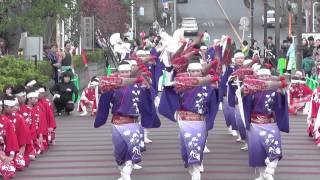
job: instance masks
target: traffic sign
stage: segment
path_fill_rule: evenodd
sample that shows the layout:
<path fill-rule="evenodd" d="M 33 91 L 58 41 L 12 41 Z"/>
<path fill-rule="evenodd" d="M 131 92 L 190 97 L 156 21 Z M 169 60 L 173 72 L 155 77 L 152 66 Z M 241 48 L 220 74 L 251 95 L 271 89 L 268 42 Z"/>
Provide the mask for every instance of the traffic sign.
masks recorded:
<path fill-rule="evenodd" d="M 239 26 L 239 30 L 248 31 L 249 30 L 247 26 Z"/>
<path fill-rule="evenodd" d="M 250 21 L 249 18 L 244 16 L 245 17 L 241 17 L 240 20 L 240 25 L 243 26 L 248 26 Z"/>

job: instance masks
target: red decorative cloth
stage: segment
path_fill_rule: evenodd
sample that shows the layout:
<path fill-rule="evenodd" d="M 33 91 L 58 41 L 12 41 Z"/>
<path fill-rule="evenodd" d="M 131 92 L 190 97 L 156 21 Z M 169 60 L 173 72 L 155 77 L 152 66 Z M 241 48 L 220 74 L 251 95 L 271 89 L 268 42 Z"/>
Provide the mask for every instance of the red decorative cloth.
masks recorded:
<path fill-rule="evenodd" d="M 106 76 L 102 76 L 99 81 L 99 89 L 101 93 L 103 93 L 107 91 L 110 91 L 114 89 L 118 88 L 122 85 L 123 81 L 123 79 L 121 77 L 117 76 L 112 76 L 108 77 Z"/>
<path fill-rule="evenodd" d="M 177 58 L 176 58 L 172 60 L 172 64 L 174 69 L 177 73 L 186 72 L 189 64 L 187 58 L 186 58 L 182 56 Z"/>
<path fill-rule="evenodd" d="M 193 88 L 199 85 L 199 81 L 197 77 L 185 77 L 179 76 L 181 77 L 176 77 L 175 80 L 175 89 L 177 92 L 181 92 L 186 90 L 189 89 Z"/>
<path fill-rule="evenodd" d="M 250 68 L 241 68 L 237 70 L 230 75 L 232 76 L 234 76 L 238 77 L 241 82 L 245 77 L 246 76 L 250 75 L 254 75 L 254 73 L 252 69 Z"/>
<path fill-rule="evenodd" d="M 5 161 L 1 162 L 0 163 L 0 174 L 2 175 L 3 179 L 10 179 L 14 177 L 15 175 L 16 169 L 14 165 L 14 162 L 13 161 L 9 162 L 3 162 Z"/>
<path fill-rule="evenodd" d="M 244 93 L 245 95 L 252 94 L 253 94 L 260 91 L 267 90 L 268 86 L 266 82 L 262 80 L 256 79 L 249 79 L 245 78 L 243 81 Z"/>
<path fill-rule="evenodd" d="M 305 84 L 298 84 L 294 83 L 293 85 L 292 83 L 289 89 L 290 107 L 291 108 L 296 112 L 303 109 L 306 103 L 310 101 L 312 96 L 313 91 Z"/>

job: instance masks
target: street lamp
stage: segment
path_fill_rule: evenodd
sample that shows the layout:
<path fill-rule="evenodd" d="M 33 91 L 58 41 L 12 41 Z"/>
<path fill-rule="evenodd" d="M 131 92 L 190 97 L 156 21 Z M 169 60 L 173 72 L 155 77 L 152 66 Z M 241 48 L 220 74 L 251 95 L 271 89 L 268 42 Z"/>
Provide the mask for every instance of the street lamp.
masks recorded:
<path fill-rule="evenodd" d="M 316 15 L 315 17 L 316 12 L 315 14 L 316 10 L 316 5 L 320 4 L 318 3 L 320 2 L 314 2 L 313 5 L 313 32 L 315 32 L 315 19 Z"/>

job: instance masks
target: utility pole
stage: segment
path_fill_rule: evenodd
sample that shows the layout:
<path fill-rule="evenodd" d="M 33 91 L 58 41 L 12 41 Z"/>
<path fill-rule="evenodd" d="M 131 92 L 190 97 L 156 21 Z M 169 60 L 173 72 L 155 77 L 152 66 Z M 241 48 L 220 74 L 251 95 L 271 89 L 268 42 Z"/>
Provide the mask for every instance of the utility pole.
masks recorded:
<path fill-rule="evenodd" d="M 280 47 L 280 2 L 281 1 L 277 0 L 275 2 L 275 47 L 276 51 L 275 54 L 277 60 L 278 58 L 278 54 Z"/>
<path fill-rule="evenodd" d="M 310 21 L 311 15 L 312 4 L 311 0 L 305 0 L 304 6 L 305 8 L 306 26 L 306 31 L 304 32 L 308 32 L 307 33 L 311 31 L 310 25 Z"/>
<path fill-rule="evenodd" d="M 264 37 L 263 42 L 265 47 L 266 47 L 267 33 L 267 9 L 268 5 L 267 0 L 264 0 Z"/>
<path fill-rule="evenodd" d="M 301 70 L 302 64 L 302 49 L 303 51 L 302 44 L 302 6 L 303 0 L 298 0 L 298 8 L 297 27 L 296 25 L 297 33 L 297 41 L 296 56 L 296 60 L 297 70 Z"/>
<path fill-rule="evenodd" d="M 136 37 L 135 22 L 134 18 L 135 16 L 135 4 L 134 0 L 131 0 L 131 35 L 133 39 Z"/>
<path fill-rule="evenodd" d="M 314 2 L 313 5 L 312 20 L 312 27 L 313 31 L 311 32 L 315 33 L 316 31 L 316 26 L 315 21 L 317 20 L 317 16 L 318 12 L 316 11 L 317 7 L 318 4 L 319 6 L 319 2 Z"/>
<path fill-rule="evenodd" d="M 174 33 L 177 28 L 177 0 L 173 0 L 174 10 L 173 25 L 173 31 Z"/>
<path fill-rule="evenodd" d="M 250 7 L 251 5 L 251 16 L 250 14 L 251 22 L 251 46 L 253 46 L 254 42 L 254 0 L 251 0 Z"/>

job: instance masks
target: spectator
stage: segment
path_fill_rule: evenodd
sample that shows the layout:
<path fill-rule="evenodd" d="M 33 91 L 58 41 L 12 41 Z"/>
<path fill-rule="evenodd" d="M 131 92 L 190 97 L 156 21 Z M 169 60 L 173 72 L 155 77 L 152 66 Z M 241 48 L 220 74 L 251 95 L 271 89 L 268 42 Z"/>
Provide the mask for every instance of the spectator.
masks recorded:
<path fill-rule="evenodd" d="M 302 67 L 305 75 L 308 75 L 309 78 L 312 74 L 312 69 L 315 68 L 315 63 L 313 59 L 312 60 L 312 55 L 311 51 L 307 51 L 306 57 L 303 60 Z"/>
<path fill-rule="evenodd" d="M 313 52 L 313 59 L 316 59 L 316 55 L 318 47 L 320 47 L 320 39 L 317 39 L 315 42 L 315 47 L 312 52 Z"/>
<path fill-rule="evenodd" d="M 264 58 L 265 56 L 265 63 L 273 64 L 271 65 L 276 68 L 277 62 L 275 62 L 276 58 L 275 60 L 275 52 L 276 54 L 275 45 L 273 43 L 273 39 L 270 35 L 267 39 L 266 44 Z"/>
<path fill-rule="evenodd" d="M 14 85 L 6 85 L 3 89 L 3 94 L 7 95 L 8 96 L 12 96 L 12 92 L 14 87 L 12 86 Z"/>
<path fill-rule="evenodd" d="M 271 54 L 275 54 L 275 46 L 273 42 L 273 39 L 270 35 L 267 39 L 266 46 L 267 51 L 273 53 Z"/>
<path fill-rule="evenodd" d="M 291 42 L 293 42 L 291 37 L 288 37 L 287 39 L 289 43 L 289 48 L 287 52 L 287 57 L 288 61 L 287 68 L 287 73 L 291 74 L 291 70 L 295 70 L 296 68 L 295 47 L 293 43 Z"/>
<path fill-rule="evenodd" d="M 259 46 L 258 47 L 258 43 L 257 40 L 254 40 L 253 45 L 250 47 L 249 56 L 250 57 L 252 58 L 254 53 L 257 53 L 260 57 L 261 53 L 261 50 Z"/>
<path fill-rule="evenodd" d="M 206 29 L 203 36 L 203 41 L 207 47 L 210 46 L 211 39 L 209 34 Z"/>
<path fill-rule="evenodd" d="M 165 27 L 166 28 L 168 24 L 168 16 L 166 12 L 165 11 L 161 14 L 161 18 L 163 23 L 163 27 Z"/>
<path fill-rule="evenodd" d="M 288 40 L 283 40 L 282 44 L 280 48 L 281 48 L 279 53 L 279 57 L 287 58 L 286 57 L 286 56 L 289 46 L 290 46 Z"/>
<path fill-rule="evenodd" d="M 314 37 L 312 36 L 310 36 L 308 37 L 309 45 L 310 52 L 314 52 L 313 51 L 315 47 Z"/>
<path fill-rule="evenodd" d="M 75 86 L 71 80 L 72 74 L 69 72 L 65 72 L 62 76 L 62 82 L 55 84 L 50 90 L 51 94 L 54 95 L 54 103 L 57 110 L 57 114 L 60 116 L 63 109 L 65 111 L 68 116 L 70 112 L 74 110 L 74 103 L 72 100 L 72 96 L 74 93 L 75 97 L 74 101 L 77 101 L 78 97 L 78 90 Z"/>
<path fill-rule="evenodd" d="M 280 75 L 284 75 L 282 74 L 284 73 L 286 69 L 287 61 L 286 57 L 288 49 L 288 42 L 287 40 L 283 40 L 280 51 L 279 50 L 278 65 L 278 70 Z"/>
<path fill-rule="evenodd" d="M 320 54 L 316 53 L 315 56 L 316 70 L 317 75 L 319 78 L 320 74 Z"/>
<path fill-rule="evenodd" d="M 242 50 L 241 48 L 243 55 L 244 53 L 245 57 L 248 57 L 249 53 L 249 49 L 250 51 L 249 46 L 249 45 L 247 41 L 245 39 L 242 43 Z"/>
<path fill-rule="evenodd" d="M 318 47 L 314 49 L 315 51 L 313 60 L 314 59 L 316 61 L 320 61 L 320 46 L 318 46 Z"/>
<path fill-rule="evenodd" d="M 314 50 L 311 51 L 310 47 L 309 49 L 308 41 L 306 38 L 304 38 L 302 39 L 303 51 L 303 58 L 304 58 L 308 57 L 309 53 L 309 50 L 312 52 Z"/>
<path fill-rule="evenodd" d="M 70 52 L 71 48 L 71 44 L 70 41 L 66 41 L 64 45 L 65 49 L 64 47 L 64 51 L 65 52 L 61 53 L 62 58 L 61 65 L 61 71 L 64 72 L 72 69 L 72 56 Z"/>
<path fill-rule="evenodd" d="M 52 75 L 52 79 L 53 79 L 55 84 L 57 84 L 59 80 L 58 75 L 58 68 L 61 66 L 56 55 L 57 50 L 57 46 L 56 44 L 52 44 L 49 48 L 49 46 L 44 46 L 44 50 L 46 57 L 50 62 L 53 69 Z"/>

